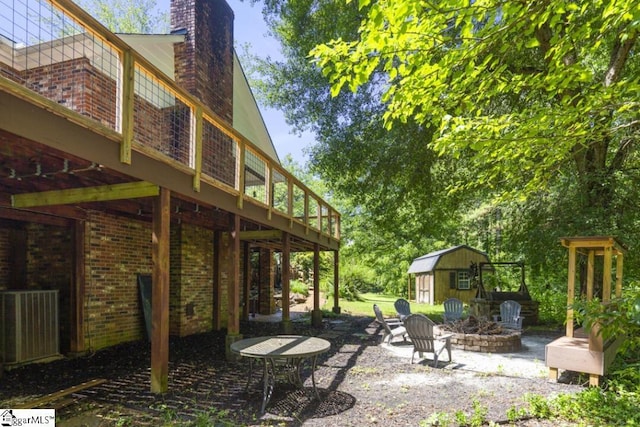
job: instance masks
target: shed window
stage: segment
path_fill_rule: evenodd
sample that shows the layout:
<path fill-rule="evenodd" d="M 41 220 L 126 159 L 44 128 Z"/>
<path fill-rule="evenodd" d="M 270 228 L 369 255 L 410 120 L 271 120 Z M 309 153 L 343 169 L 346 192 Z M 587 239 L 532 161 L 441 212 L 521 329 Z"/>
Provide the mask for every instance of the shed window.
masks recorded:
<path fill-rule="evenodd" d="M 458 271 L 458 279 L 457 281 L 458 289 L 470 289 L 470 276 L 468 271 Z"/>

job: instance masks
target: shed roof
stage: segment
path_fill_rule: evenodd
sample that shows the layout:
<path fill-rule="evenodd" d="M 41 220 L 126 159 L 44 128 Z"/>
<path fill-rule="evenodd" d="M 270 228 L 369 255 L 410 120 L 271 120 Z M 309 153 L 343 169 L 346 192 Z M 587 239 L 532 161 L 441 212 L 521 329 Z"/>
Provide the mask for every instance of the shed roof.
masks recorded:
<path fill-rule="evenodd" d="M 442 256 L 459 250 L 465 248 L 483 255 L 488 256 L 483 252 L 478 250 L 467 245 L 460 245 L 437 251 L 435 251 L 414 259 L 408 271 L 409 274 L 430 272 L 434 270 L 438 262 Z"/>

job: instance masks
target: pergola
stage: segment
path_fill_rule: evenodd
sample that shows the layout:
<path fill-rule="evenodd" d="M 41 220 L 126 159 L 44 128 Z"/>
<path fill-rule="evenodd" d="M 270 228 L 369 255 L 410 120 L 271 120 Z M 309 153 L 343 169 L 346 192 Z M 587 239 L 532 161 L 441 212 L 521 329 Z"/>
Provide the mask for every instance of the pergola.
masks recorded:
<path fill-rule="evenodd" d="M 569 237 L 561 239 L 561 244 L 568 249 L 568 277 L 566 331 L 565 336 L 557 339 L 546 346 L 546 364 L 549 368 L 549 378 L 557 381 L 559 368 L 589 374 L 589 384 L 596 387 L 599 383 L 599 377 L 605 374 L 608 367 L 613 360 L 623 337 L 613 337 L 605 340 L 600 331 L 600 325 L 594 325 L 588 330 L 574 327 L 574 315 L 573 304 L 576 298 L 576 275 L 579 271 L 578 266 L 579 257 L 586 257 L 586 286 L 582 294 L 588 302 L 598 296 L 604 305 L 609 305 L 613 294 L 620 298 L 622 291 L 623 259 L 626 249 L 616 238 L 607 236 L 591 236 L 587 237 Z M 596 287 L 596 268 L 601 268 L 601 283 Z M 595 291 L 601 289 L 601 296 Z M 612 286 L 615 276 L 615 287 Z"/>

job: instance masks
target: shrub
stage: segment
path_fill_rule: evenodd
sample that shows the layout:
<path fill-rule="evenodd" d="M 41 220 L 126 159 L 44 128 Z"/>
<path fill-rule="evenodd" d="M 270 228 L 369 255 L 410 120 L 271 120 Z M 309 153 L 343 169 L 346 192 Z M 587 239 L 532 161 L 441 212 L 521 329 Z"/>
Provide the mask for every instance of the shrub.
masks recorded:
<path fill-rule="evenodd" d="M 309 296 L 309 292 L 308 285 L 300 281 L 296 280 L 291 280 L 290 283 L 290 293 L 295 293 L 300 294 L 306 297 Z"/>
<path fill-rule="evenodd" d="M 348 264 L 340 269 L 339 298 L 351 301 L 356 301 L 360 300 L 360 293 L 372 288 L 375 284 L 376 275 L 372 269 L 358 264 Z M 327 294 L 327 296 L 332 297 L 334 288 L 332 280 L 327 280 L 323 289 Z"/>

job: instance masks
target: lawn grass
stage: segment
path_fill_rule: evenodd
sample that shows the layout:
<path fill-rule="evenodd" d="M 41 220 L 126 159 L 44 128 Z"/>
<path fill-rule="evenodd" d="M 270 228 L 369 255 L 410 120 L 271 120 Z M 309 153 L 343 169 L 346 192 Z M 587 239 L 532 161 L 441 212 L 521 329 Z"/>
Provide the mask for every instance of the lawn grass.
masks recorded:
<path fill-rule="evenodd" d="M 360 295 L 361 300 L 357 301 L 348 301 L 344 299 L 340 299 L 339 304 L 342 313 L 354 315 L 364 315 L 374 317 L 373 304 L 377 304 L 385 317 L 393 317 L 398 316 L 394 307 L 394 303 L 398 298 L 397 296 L 380 294 L 366 293 Z M 444 309 L 443 305 L 432 305 L 410 301 L 411 309 L 411 313 L 423 313 L 436 322 L 441 322 Z M 332 305 L 332 300 L 326 304 Z M 332 307 L 325 306 L 326 310 Z"/>

